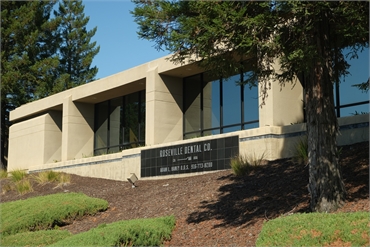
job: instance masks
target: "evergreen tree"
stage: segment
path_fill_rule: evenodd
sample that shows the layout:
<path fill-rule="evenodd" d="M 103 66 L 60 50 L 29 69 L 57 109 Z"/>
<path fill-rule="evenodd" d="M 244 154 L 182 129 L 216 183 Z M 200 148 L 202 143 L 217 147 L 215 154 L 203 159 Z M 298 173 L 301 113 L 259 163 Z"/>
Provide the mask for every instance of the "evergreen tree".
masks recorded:
<path fill-rule="evenodd" d="M 53 12 L 60 23 L 59 26 L 57 41 L 58 39 L 60 62 L 59 71 L 58 90 L 65 90 L 94 80 L 98 70 L 96 66 L 90 68 L 94 56 L 99 52 L 100 46 L 96 47 L 96 42 L 91 42 L 91 38 L 95 35 L 97 28 L 87 31 L 86 26 L 90 18 L 84 16 L 84 7 L 81 0 L 75 1 L 64 0 L 60 2 L 58 11 Z"/>
<path fill-rule="evenodd" d="M 56 27 L 49 23 L 50 12 L 55 2 L 39 1 L 2 1 L 1 4 L 1 160 L 2 168 L 6 167 L 6 162 L 8 142 L 9 112 L 15 108 L 21 105 L 31 101 L 37 97 L 39 85 L 51 83 L 50 72 L 58 66 L 58 58 L 50 55 L 48 45 L 43 39 L 45 30 L 51 30 Z"/>
<path fill-rule="evenodd" d="M 17 107 L 34 100 L 39 99 L 64 90 L 93 80 L 97 72 L 97 67 L 90 68 L 93 57 L 98 53 L 99 47 L 94 49 L 96 42 L 90 43 L 91 37 L 96 33 L 96 28 L 88 32 L 85 26 L 90 18 L 84 16 L 81 1 L 64 1 L 59 4 L 59 12 L 51 19 L 51 13 L 57 1 L 1 1 L 1 131 L 1 162 L 2 168 L 6 167 L 7 159 L 9 120 L 9 112 Z"/>
<path fill-rule="evenodd" d="M 345 199 L 346 193 L 338 160 L 336 140 L 338 125 L 334 110 L 333 83 L 338 82 L 340 77 L 348 73 L 348 59 L 355 58 L 360 51 L 369 44 L 369 3 L 357 1 L 323 2 L 295 1 L 247 1 L 243 2 L 225 1 L 146 1 L 136 0 L 136 7 L 132 13 L 139 26 L 139 37 L 155 41 L 157 49 L 166 49 L 174 53 L 170 60 L 174 62 L 196 62 L 201 66 L 221 76 L 230 76 L 240 69 L 240 61 L 247 59 L 254 61 L 253 73 L 244 83 L 250 83 L 258 78 L 261 96 L 264 101 L 267 96 L 271 78 L 278 78 L 281 85 L 297 77 L 304 88 L 304 99 L 306 110 L 309 162 L 309 188 L 312 211 L 329 212 L 341 206 Z M 272 64 L 278 58 L 281 66 L 279 71 L 275 70 Z M 344 48 L 349 50 L 350 54 L 343 54 Z"/>

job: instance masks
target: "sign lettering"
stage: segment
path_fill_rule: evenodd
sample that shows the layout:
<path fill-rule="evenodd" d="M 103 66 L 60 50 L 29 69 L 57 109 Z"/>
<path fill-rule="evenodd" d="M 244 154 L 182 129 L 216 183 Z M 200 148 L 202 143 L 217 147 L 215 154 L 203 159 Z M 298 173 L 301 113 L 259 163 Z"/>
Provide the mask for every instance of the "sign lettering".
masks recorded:
<path fill-rule="evenodd" d="M 229 137 L 214 139 L 205 141 L 201 141 L 165 147 L 150 149 L 145 149 L 141 151 L 141 177 L 159 176 L 177 174 L 206 171 L 219 170 L 230 168 L 230 159 L 234 156 L 239 154 L 239 139 L 237 135 Z"/>

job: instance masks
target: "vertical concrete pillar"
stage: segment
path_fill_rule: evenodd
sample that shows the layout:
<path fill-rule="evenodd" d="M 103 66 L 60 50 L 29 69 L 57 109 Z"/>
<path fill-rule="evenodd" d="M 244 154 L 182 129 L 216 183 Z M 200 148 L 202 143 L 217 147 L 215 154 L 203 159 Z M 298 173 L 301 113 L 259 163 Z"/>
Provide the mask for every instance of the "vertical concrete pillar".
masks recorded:
<path fill-rule="evenodd" d="M 44 145 L 43 162 L 44 164 L 49 163 L 61 161 L 61 157 L 62 135 L 62 112 L 58 111 L 51 111 L 46 115 L 45 122 L 45 128 Z"/>
<path fill-rule="evenodd" d="M 65 161 L 77 158 L 82 158 L 85 156 L 89 156 L 93 154 L 94 142 L 94 105 L 85 103 L 77 102 L 73 102 L 71 95 L 63 100 L 63 116 L 62 139 L 62 161 Z"/>
<path fill-rule="evenodd" d="M 277 80 L 271 80 L 271 88 L 268 92 L 268 96 L 265 100 L 265 104 L 259 110 L 259 127 L 270 126 L 281 126 L 294 124 L 298 123 L 302 123 L 304 119 L 303 106 L 303 89 L 299 81 L 296 79 L 293 83 L 289 82 L 286 82 L 285 85 L 281 85 Z M 278 70 L 279 67 L 279 61 L 276 61 L 273 67 Z M 259 106 L 262 102 L 262 97 L 259 97 Z"/>
<path fill-rule="evenodd" d="M 146 145 L 151 145 L 173 141 L 182 140 L 183 131 L 182 130 L 183 121 L 182 104 L 182 80 L 183 79 L 164 75 L 159 75 L 157 67 L 147 71 L 146 82 Z"/>

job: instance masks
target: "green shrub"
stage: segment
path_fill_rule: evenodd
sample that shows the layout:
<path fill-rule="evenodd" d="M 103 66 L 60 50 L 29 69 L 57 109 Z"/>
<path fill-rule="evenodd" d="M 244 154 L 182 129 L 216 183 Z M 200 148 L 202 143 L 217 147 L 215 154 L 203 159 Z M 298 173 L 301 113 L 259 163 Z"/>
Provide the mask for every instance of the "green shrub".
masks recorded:
<path fill-rule="evenodd" d="M 173 216 L 147 219 L 139 219 L 117 222 L 110 224 L 103 224 L 98 227 L 65 239 L 54 244 L 51 246 L 128 246 L 160 246 L 164 240 L 169 240 L 175 224 L 175 217 Z"/>
<path fill-rule="evenodd" d="M 262 166 L 265 161 L 265 152 L 263 152 L 260 156 L 256 156 L 255 152 L 251 157 L 250 155 L 247 159 L 251 165 L 251 166 L 256 168 Z"/>
<path fill-rule="evenodd" d="M 21 181 L 21 180 L 27 176 L 27 174 L 25 170 L 14 170 L 10 172 L 9 172 L 11 176 L 12 181 L 15 182 Z"/>
<path fill-rule="evenodd" d="M 262 230 L 256 242 L 256 246 L 333 246 L 337 245 L 354 246 L 364 246 L 369 244 L 370 235 L 369 230 L 369 221 L 370 212 L 356 212 L 354 213 L 341 213 L 331 214 L 323 213 L 295 214 L 290 216 L 278 218 L 264 223 Z"/>
<path fill-rule="evenodd" d="M 1 186 L 2 192 L 3 194 L 7 192 L 12 190 L 13 189 L 11 184 L 6 184 Z"/>
<path fill-rule="evenodd" d="M 59 178 L 60 174 L 61 173 L 50 170 L 49 171 L 45 171 L 37 173 L 37 175 L 33 176 L 36 181 L 40 184 L 44 184 L 50 182 L 54 182 L 58 181 L 58 176 Z"/>
<path fill-rule="evenodd" d="M 39 246 L 37 247 L 50 245 L 57 242 L 69 237 L 73 235 L 69 232 L 64 230 L 43 230 L 41 231 L 20 233 L 13 235 L 2 237 L 1 242 L 1 246 Z"/>
<path fill-rule="evenodd" d="M 296 163 L 304 165 L 307 165 L 308 163 L 308 143 L 307 136 L 302 137 L 297 143 L 294 151 L 294 155 L 293 159 Z M 336 155 L 339 158 L 342 152 L 342 148 L 340 148 L 338 147 Z"/>
<path fill-rule="evenodd" d="M 71 178 L 70 174 L 62 173 L 60 173 L 57 179 L 57 182 L 60 184 L 69 184 L 71 180 Z"/>
<path fill-rule="evenodd" d="M 239 155 L 231 159 L 230 164 L 232 170 L 234 174 L 238 176 L 242 176 L 248 174 L 250 169 L 250 165 L 244 156 Z"/>
<path fill-rule="evenodd" d="M 7 170 L 3 169 L 0 169 L 0 179 L 7 178 L 8 177 L 8 173 Z"/>
<path fill-rule="evenodd" d="M 95 214 L 96 212 L 106 210 L 108 206 L 108 202 L 101 199 L 89 197 L 81 193 L 59 193 L 50 195 L 3 203 L 1 205 L 1 210 L 0 214 L 2 222 L 0 226 L 0 233 L 4 236 L 28 231 L 32 231 L 50 229 L 55 225 L 59 225 L 65 222 L 82 216 L 88 214 Z"/>
<path fill-rule="evenodd" d="M 296 147 L 294 152 L 294 156 L 293 160 L 297 163 L 299 164 L 306 165 L 308 164 L 308 143 L 307 138 L 306 136 L 302 138 L 297 142 Z"/>
<path fill-rule="evenodd" d="M 70 174 L 52 171 L 53 170 L 41 172 L 34 175 L 29 175 L 23 170 L 15 170 L 10 172 L 11 178 L 12 183 L 7 185 L 3 186 L 2 191 L 4 193 L 14 189 L 20 194 L 22 195 L 29 192 L 33 191 L 31 181 L 35 181 L 37 183 L 42 185 L 46 183 L 57 183 L 57 186 L 62 186 L 70 183 L 71 179 Z"/>
<path fill-rule="evenodd" d="M 69 174 L 62 173 L 60 172 L 56 172 L 52 170 L 48 170 L 50 171 L 46 171 L 40 172 L 33 176 L 33 179 L 39 184 L 51 183 L 55 182 L 59 184 L 57 185 L 62 185 L 70 183 L 71 178 Z"/>
<path fill-rule="evenodd" d="M 265 154 L 264 152 L 260 157 L 256 157 L 255 155 L 251 157 L 247 157 L 242 155 L 239 155 L 231 159 L 230 164 L 232 170 L 235 175 L 239 176 L 243 176 L 249 174 L 251 171 L 256 169 L 261 166 L 264 160 Z"/>
<path fill-rule="evenodd" d="M 15 182 L 14 186 L 17 192 L 21 195 L 25 194 L 26 193 L 34 191 L 31 183 L 28 179 L 22 179 L 22 180 Z"/>

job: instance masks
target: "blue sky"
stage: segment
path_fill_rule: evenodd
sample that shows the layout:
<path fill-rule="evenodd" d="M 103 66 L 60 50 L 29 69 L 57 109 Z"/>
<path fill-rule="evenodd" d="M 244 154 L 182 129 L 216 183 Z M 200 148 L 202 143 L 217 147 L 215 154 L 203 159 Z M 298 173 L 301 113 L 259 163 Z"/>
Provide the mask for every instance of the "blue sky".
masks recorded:
<path fill-rule="evenodd" d="M 95 57 L 92 64 L 97 66 L 99 70 L 96 78 L 103 78 L 136 66 L 170 54 L 166 51 L 159 52 L 153 47 L 155 43 L 145 40 L 139 39 L 137 33 L 138 27 L 129 11 L 134 9 L 135 4 L 128 0 L 104 1 L 88 0 L 82 2 L 85 6 L 85 15 L 91 17 L 87 26 L 88 30 L 97 27 L 97 31 L 92 40 L 97 42 L 100 47 L 100 52 Z"/>
<path fill-rule="evenodd" d="M 97 66 L 99 70 L 96 78 L 103 78 L 170 54 L 166 51 L 157 51 L 154 47 L 154 43 L 146 40 L 139 39 L 137 33 L 138 27 L 129 11 L 133 10 L 135 5 L 130 0 L 110 0 L 106 1 L 96 0 L 87 0 L 82 2 L 85 6 L 85 15 L 91 17 L 87 27 L 90 30 L 95 27 L 99 28 L 92 40 L 97 42 L 100 47 L 100 52 L 95 57 L 92 64 Z M 356 88 L 350 86 L 365 81 L 369 76 L 369 50 L 366 49 L 357 60 L 351 60 L 350 76 L 346 77 L 345 81 L 341 85 L 341 92 L 340 96 L 342 104 L 347 104 L 359 101 L 364 101 L 369 99 L 369 93 L 362 93 Z M 354 112 L 369 112 L 369 105 L 364 105 L 360 107 L 353 107 L 344 109 L 346 115 L 350 115 Z"/>

